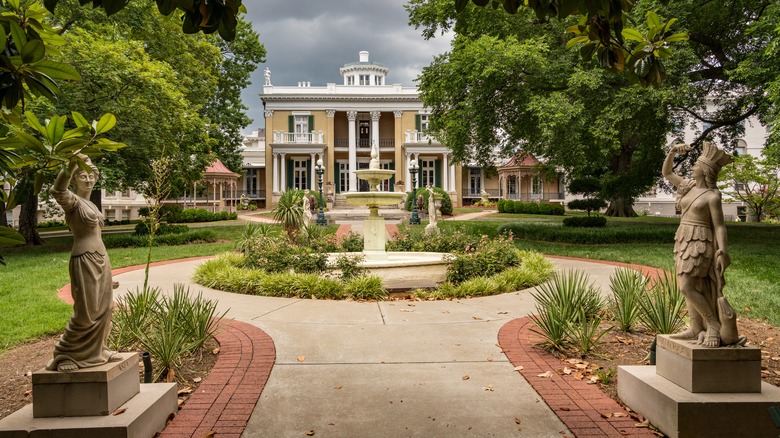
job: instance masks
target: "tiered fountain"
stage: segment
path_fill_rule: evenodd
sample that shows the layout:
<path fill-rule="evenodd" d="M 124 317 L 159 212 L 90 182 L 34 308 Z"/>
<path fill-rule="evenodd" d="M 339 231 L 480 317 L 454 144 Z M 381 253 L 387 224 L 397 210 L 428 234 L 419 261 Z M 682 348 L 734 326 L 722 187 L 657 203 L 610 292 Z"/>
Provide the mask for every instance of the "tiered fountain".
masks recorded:
<path fill-rule="evenodd" d="M 371 158 L 368 169 L 357 170 L 353 171 L 359 179 L 369 181 L 370 192 L 349 192 L 344 194 L 348 203 L 352 205 L 367 206 L 370 212 L 363 225 L 364 249 L 363 254 L 365 258 L 363 265 L 370 273 L 380 276 L 385 282 L 403 280 L 409 281 L 422 280 L 437 282 L 444 281 L 448 262 L 444 260 L 444 253 L 422 252 L 385 252 L 386 238 L 385 219 L 379 215 L 379 206 L 398 205 L 403 197 L 403 193 L 379 191 L 378 187 L 382 181 L 388 180 L 395 175 L 395 170 L 380 169 L 376 145 L 372 145 Z"/>

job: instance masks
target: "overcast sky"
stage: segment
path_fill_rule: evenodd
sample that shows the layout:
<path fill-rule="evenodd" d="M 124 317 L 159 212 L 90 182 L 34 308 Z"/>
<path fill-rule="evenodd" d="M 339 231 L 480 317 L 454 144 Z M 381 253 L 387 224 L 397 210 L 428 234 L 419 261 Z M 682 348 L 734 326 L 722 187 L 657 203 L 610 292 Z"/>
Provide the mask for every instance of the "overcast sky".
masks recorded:
<path fill-rule="evenodd" d="M 370 61 L 381 63 L 390 69 L 385 83 L 412 86 L 423 67 L 430 64 L 434 56 L 446 52 L 449 48 L 450 38 L 440 36 L 425 42 L 420 32 L 408 24 L 408 16 L 404 8 L 405 0 L 247 0 L 248 18 L 267 50 L 266 63 L 259 66 L 252 76 L 252 83 L 242 94 L 243 103 L 249 108 L 248 116 L 254 120 L 243 132 L 247 134 L 265 126 L 259 95 L 262 91 L 263 69 L 267 67 L 271 70 L 271 80 L 274 85 L 296 85 L 300 81 L 310 81 L 312 86 L 324 86 L 329 82 L 341 84 L 342 80 L 338 69 L 347 63 L 358 61 L 358 54 L 362 49 L 370 52 Z"/>

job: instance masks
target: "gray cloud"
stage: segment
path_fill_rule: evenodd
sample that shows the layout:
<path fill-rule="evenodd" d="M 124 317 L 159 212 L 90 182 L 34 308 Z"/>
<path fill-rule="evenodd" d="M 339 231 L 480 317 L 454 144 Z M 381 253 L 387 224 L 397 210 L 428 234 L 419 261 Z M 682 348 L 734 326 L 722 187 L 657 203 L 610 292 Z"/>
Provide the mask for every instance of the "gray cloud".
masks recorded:
<path fill-rule="evenodd" d="M 249 109 L 248 116 L 255 121 L 245 129 L 245 134 L 264 126 L 261 103 L 259 99 L 263 82 L 262 71 L 267 66 L 272 72 L 272 84 L 277 85 L 295 85 L 300 81 L 310 81 L 312 86 L 323 86 L 328 82 L 342 83 L 338 69 L 346 63 L 358 61 L 358 51 L 369 51 L 371 60 L 389 67 L 387 82 L 411 86 L 423 67 L 430 64 L 434 56 L 449 50 L 449 37 L 439 37 L 425 42 L 419 31 L 408 25 L 408 16 L 404 8 L 405 0 L 365 1 L 361 0 L 317 1 L 283 0 L 245 0 L 248 16 L 267 51 L 266 61 L 252 76 L 252 83 L 242 94 L 242 100 Z"/>

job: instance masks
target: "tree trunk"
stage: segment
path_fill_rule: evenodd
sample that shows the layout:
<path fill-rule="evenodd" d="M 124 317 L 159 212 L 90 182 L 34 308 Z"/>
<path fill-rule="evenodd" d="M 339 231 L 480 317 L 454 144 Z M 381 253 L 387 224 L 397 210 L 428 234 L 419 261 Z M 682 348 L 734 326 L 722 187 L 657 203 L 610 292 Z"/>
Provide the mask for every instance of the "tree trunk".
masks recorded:
<path fill-rule="evenodd" d="M 8 221 L 6 215 L 6 206 L 5 202 L 0 202 L 0 226 L 7 227 L 9 226 Z"/>
<path fill-rule="evenodd" d="M 605 213 L 606 216 L 613 217 L 634 217 L 638 216 L 633 207 L 633 199 L 625 199 L 619 198 L 610 200 L 609 205 Z"/>
<path fill-rule="evenodd" d="M 103 212 L 102 205 L 102 190 L 98 188 L 96 188 L 91 192 L 90 196 L 90 200 L 98 209 L 101 213 Z"/>
<path fill-rule="evenodd" d="M 40 245 L 44 243 L 38 232 L 37 227 L 38 196 L 32 194 L 32 186 L 30 186 L 30 192 L 25 202 L 21 204 L 21 210 L 19 220 L 19 232 L 25 239 L 27 246 Z"/>

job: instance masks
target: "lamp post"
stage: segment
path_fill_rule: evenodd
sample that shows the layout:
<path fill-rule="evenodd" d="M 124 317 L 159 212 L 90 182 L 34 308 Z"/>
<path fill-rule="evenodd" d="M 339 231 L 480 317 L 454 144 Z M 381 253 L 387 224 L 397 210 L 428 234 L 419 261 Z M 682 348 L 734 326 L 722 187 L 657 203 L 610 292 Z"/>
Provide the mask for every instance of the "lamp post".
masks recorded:
<path fill-rule="evenodd" d="M 322 159 L 319 159 L 316 164 L 315 171 L 318 176 L 319 186 L 319 210 L 317 216 L 316 224 L 324 227 L 327 223 L 323 210 L 323 205 L 324 201 L 323 196 L 323 181 L 324 167 Z"/>
<path fill-rule="evenodd" d="M 410 160 L 410 167 L 409 171 L 411 175 L 412 179 L 412 213 L 409 224 L 412 225 L 418 225 L 421 223 L 418 214 L 417 209 L 416 186 L 416 177 L 419 169 L 418 168 L 416 160 Z"/>

